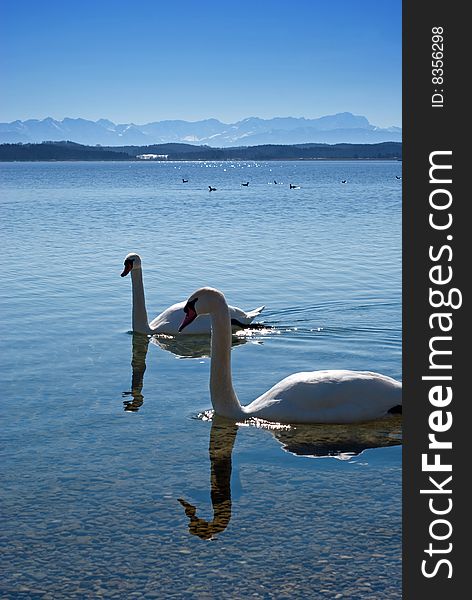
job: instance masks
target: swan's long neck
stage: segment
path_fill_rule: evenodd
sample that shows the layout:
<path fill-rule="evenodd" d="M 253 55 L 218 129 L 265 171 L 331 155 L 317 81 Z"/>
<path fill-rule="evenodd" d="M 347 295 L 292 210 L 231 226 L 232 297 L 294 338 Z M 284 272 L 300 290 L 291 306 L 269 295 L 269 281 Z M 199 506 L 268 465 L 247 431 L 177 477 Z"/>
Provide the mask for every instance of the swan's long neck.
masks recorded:
<path fill-rule="evenodd" d="M 243 414 L 241 406 L 232 385 L 231 368 L 231 339 L 232 335 L 229 309 L 226 302 L 222 301 L 211 315 L 212 330 L 211 343 L 210 393 L 213 407 L 216 413 L 227 418 L 234 419 L 240 418 Z"/>
<path fill-rule="evenodd" d="M 133 301 L 132 302 L 132 328 L 134 332 L 149 334 L 152 332 L 149 326 L 145 302 L 144 290 L 142 273 L 142 269 L 138 268 L 131 271 Z"/>

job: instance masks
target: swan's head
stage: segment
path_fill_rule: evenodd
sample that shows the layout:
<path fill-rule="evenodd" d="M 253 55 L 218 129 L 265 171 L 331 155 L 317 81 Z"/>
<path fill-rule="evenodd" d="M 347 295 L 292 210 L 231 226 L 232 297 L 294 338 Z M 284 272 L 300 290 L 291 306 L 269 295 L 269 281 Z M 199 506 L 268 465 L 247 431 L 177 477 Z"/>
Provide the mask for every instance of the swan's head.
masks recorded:
<path fill-rule="evenodd" d="M 179 333 L 192 322 L 199 315 L 213 313 L 221 304 L 226 305 L 226 300 L 222 292 L 213 288 L 205 287 L 196 291 L 189 297 L 183 310 L 184 310 L 185 316 L 179 328 Z"/>
<path fill-rule="evenodd" d="M 141 259 L 139 255 L 135 253 L 130 253 L 125 257 L 124 262 L 124 269 L 122 273 L 121 272 L 121 277 L 125 277 L 131 270 L 141 268 Z"/>

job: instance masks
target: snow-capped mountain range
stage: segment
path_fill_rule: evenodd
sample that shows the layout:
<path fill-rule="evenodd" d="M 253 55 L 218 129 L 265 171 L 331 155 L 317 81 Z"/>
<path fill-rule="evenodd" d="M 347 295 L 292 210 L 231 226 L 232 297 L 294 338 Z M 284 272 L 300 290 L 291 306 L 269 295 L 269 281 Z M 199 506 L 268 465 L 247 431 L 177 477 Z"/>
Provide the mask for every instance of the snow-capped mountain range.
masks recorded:
<path fill-rule="evenodd" d="M 59 121 L 49 117 L 42 120 L 32 119 L 24 121 L 17 120 L 10 123 L 0 123 L 0 143 L 32 143 L 67 140 L 87 145 L 121 146 L 126 145 L 137 145 L 141 146 L 164 143 L 188 143 L 216 147 L 249 146 L 267 144 L 338 143 L 378 143 L 388 141 L 401 141 L 402 131 L 399 127 L 381 128 L 372 125 L 365 117 L 346 112 L 314 119 L 287 117 L 278 117 L 270 119 L 251 117 L 229 124 L 223 123 L 216 119 L 210 119 L 193 122 L 181 120 L 167 120 L 138 125 L 132 123 L 126 124 L 116 124 L 106 119 L 92 121 L 79 118 L 65 118 Z"/>

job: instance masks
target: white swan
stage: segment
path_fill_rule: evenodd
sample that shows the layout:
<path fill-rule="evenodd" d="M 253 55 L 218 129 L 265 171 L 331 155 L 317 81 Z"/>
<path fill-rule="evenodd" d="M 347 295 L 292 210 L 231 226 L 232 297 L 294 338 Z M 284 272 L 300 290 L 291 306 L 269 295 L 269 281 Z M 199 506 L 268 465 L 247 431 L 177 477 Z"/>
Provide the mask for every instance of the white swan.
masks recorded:
<path fill-rule="evenodd" d="M 295 373 L 282 380 L 247 406 L 241 406 L 232 385 L 231 368 L 231 329 L 229 308 L 223 294 L 217 290 L 203 287 L 190 296 L 184 308 L 185 318 L 180 326 L 179 331 L 190 325 L 198 315 L 210 314 L 212 328 L 210 390 L 212 404 L 216 413 L 227 418 L 238 420 L 253 417 L 275 422 L 288 423 L 348 423 L 366 421 L 380 418 L 391 412 L 401 412 L 402 383 L 379 373 L 342 370 L 327 370 Z"/>
<path fill-rule="evenodd" d="M 149 323 L 146 309 L 143 282 L 141 259 L 137 253 L 129 253 L 124 260 L 124 269 L 120 277 L 124 277 L 131 272 L 133 301 L 132 316 L 132 330 L 136 332 L 150 335 L 157 334 L 167 334 L 174 335 L 179 333 L 179 326 L 185 316 L 183 310 L 186 302 L 177 303 L 169 307 Z M 229 307 L 232 325 L 235 329 L 247 326 L 260 314 L 265 307 L 263 306 L 248 312 L 233 306 Z M 201 316 L 186 330 L 185 334 L 210 334 L 211 328 L 211 321 L 208 315 Z"/>

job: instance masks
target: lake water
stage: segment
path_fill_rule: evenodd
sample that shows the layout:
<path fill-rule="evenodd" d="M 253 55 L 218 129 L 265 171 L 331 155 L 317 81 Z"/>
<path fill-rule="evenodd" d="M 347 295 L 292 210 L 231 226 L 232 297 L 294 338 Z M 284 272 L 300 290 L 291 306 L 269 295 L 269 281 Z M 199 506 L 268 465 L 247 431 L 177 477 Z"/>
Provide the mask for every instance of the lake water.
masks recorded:
<path fill-rule="evenodd" d="M 401 455 L 399 418 L 359 427 L 305 427 L 271 430 L 195 418 L 210 406 L 208 343 L 204 341 L 152 340 L 131 334 L 131 280 L 120 276 L 125 255 L 133 250 L 141 255 L 149 318 L 206 284 L 222 289 L 230 303 L 247 310 L 266 304 L 260 319 L 273 327 L 238 336 L 233 349 L 233 379 L 243 405 L 292 372 L 328 368 L 373 370 L 401 379 L 401 180 L 401 162 L 316 162 L 208 163 L 0 163 L 0 212 L 2 239 L 1 335 L 2 553 L 1 597 L 10 598 L 317 598 L 377 600 L 401 598 Z"/>

